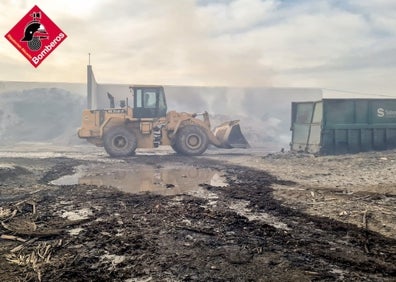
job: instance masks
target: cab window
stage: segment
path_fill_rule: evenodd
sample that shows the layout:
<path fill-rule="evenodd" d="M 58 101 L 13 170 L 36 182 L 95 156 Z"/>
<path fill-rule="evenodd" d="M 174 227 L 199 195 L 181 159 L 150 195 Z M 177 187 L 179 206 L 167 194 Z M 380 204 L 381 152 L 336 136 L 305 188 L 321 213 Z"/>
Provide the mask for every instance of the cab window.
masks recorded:
<path fill-rule="evenodd" d="M 144 104 L 143 102 L 145 108 L 156 108 L 156 100 L 157 102 L 156 96 L 157 96 L 155 91 L 149 90 L 143 91 L 144 94 L 143 95 Z"/>
<path fill-rule="evenodd" d="M 167 108 L 165 99 L 163 89 L 162 87 L 146 87 L 148 88 L 140 87 L 135 87 L 134 90 L 134 109 L 133 113 L 134 117 L 139 118 L 143 118 L 162 117 L 166 115 Z"/>

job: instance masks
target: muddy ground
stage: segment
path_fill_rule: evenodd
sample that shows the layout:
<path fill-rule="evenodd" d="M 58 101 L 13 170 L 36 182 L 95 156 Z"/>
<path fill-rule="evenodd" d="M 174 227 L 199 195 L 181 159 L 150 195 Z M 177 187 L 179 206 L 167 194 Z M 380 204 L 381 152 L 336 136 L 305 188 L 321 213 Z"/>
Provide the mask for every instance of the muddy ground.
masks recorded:
<path fill-rule="evenodd" d="M 0 278 L 4 281 L 396 281 L 396 192 L 395 188 L 396 151 L 391 151 L 339 156 L 317 157 L 299 154 L 269 154 L 259 151 L 209 151 L 206 155 L 192 158 L 179 156 L 166 149 L 158 152 L 140 152 L 135 156 L 117 160 L 108 158 L 100 149 L 30 147 L 21 149 L 3 148 L 0 152 Z M 113 187 L 108 182 L 94 182 L 102 176 L 111 174 L 115 186 L 121 187 L 116 180 L 128 174 L 128 170 L 138 172 L 139 178 L 148 175 L 148 189 L 139 188 L 132 193 L 126 189 Z M 185 173 L 175 178 L 176 173 L 163 173 L 171 167 L 181 171 L 187 166 L 192 174 Z M 207 178 L 208 169 L 214 173 Z M 223 180 L 213 182 L 215 176 Z M 67 176 L 74 175 L 68 183 Z"/>

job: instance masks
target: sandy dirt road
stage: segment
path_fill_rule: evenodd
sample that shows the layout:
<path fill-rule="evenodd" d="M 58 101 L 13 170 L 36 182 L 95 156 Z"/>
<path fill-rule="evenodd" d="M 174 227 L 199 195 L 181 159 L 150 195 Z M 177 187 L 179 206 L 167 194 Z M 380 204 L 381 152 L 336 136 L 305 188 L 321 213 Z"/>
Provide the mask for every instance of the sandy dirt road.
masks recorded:
<path fill-rule="evenodd" d="M 394 182 L 395 160 L 393 151 L 337 156 L 315 157 L 307 155 L 283 154 L 268 154 L 259 150 L 241 151 L 210 151 L 204 156 L 189 158 L 176 155 L 166 148 L 156 152 L 142 151 L 130 158 L 110 159 L 100 150 L 90 147 L 57 148 L 44 145 L 19 148 L 4 148 L 0 150 L 0 236 L 0 277 L 6 281 L 263 281 L 394 281 L 396 276 L 395 195 Z"/>

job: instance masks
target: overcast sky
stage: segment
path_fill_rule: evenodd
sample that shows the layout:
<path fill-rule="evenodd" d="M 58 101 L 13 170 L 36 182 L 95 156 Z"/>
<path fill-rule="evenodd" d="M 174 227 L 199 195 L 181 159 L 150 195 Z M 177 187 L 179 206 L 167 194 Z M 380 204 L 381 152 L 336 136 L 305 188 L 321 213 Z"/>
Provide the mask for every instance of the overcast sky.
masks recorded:
<path fill-rule="evenodd" d="M 2 37 L 0 44 L 0 80 L 79 82 L 85 82 L 86 76 L 85 69 L 90 51 L 97 82 L 110 83 L 151 83 L 156 84 L 217 86 L 317 87 L 385 94 L 396 94 L 396 0 L 191 0 L 25 0 L 0 0 L 2 15 L 0 26 Z M 3 37 L 36 3 L 69 37 L 36 69 Z"/>

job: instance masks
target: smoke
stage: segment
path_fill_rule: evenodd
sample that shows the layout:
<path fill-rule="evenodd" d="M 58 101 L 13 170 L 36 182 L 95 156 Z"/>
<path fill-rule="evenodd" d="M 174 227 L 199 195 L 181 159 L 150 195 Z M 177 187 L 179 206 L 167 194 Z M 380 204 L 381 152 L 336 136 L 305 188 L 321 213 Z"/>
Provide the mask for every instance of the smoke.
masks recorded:
<path fill-rule="evenodd" d="M 9 92 L 0 95 L 0 144 L 12 144 L 23 141 L 34 142 L 53 142 L 58 144 L 67 145 L 80 142 L 76 135 L 76 131 L 81 122 L 81 113 L 84 107 L 85 99 L 79 95 L 71 93 L 65 90 L 56 88 L 36 88 L 19 91 Z"/>
<path fill-rule="evenodd" d="M 297 101 L 316 101 L 322 99 L 322 92 L 320 89 L 308 88 L 242 88 L 220 87 L 176 87 L 174 86 L 165 88 L 167 94 L 168 108 L 179 111 L 198 112 L 206 110 L 210 113 L 212 126 L 213 127 L 229 120 L 240 120 L 241 129 L 250 144 L 255 147 L 265 147 L 269 150 L 279 150 L 282 148 L 287 148 L 291 140 L 290 124 L 291 120 L 291 103 Z"/>
<path fill-rule="evenodd" d="M 252 88 L 230 87 L 189 87 L 165 86 L 168 110 L 175 110 L 181 112 L 199 112 L 208 111 L 211 117 L 212 128 L 226 121 L 233 120 L 240 120 L 241 129 L 250 144 L 255 147 L 264 147 L 270 150 L 280 150 L 280 148 L 287 148 L 291 140 L 290 128 L 291 102 L 296 101 L 315 101 L 321 99 L 323 93 L 320 89 L 286 88 Z M 61 145 L 78 144 L 86 144 L 76 136 L 76 130 L 81 124 L 81 114 L 86 105 L 86 98 L 77 92 L 87 88 L 82 85 L 72 84 L 68 85 L 56 84 L 51 88 L 51 84 L 29 83 L 0 83 L 0 87 L 7 92 L 0 93 L 0 144 L 12 144 L 23 141 L 38 142 L 50 142 Z M 107 91 L 116 97 L 116 105 L 128 97 L 132 101 L 131 94 L 127 85 L 107 84 L 99 84 L 97 95 L 98 108 L 108 108 Z M 76 93 L 70 89 L 76 89 Z"/>
<path fill-rule="evenodd" d="M 168 109 L 173 110 L 187 112 L 200 112 L 208 109 L 209 103 L 207 97 L 204 93 L 206 93 L 205 89 L 201 87 L 173 87 L 169 86 L 165 87 Z"/>

